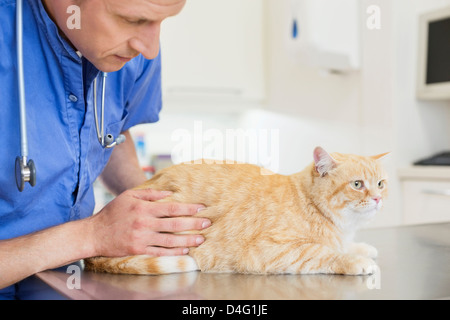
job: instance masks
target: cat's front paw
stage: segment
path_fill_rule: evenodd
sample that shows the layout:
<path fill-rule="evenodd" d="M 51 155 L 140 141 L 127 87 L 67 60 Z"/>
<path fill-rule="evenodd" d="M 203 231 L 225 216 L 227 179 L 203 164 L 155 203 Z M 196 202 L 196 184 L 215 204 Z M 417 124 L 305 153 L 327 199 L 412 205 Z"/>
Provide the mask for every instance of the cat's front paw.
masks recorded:
<path fill-rule="evenodd" d="M 338 273 L 349 275 L 369 275 L 375 273 L 378 267 L 375 262 L 371 259 L 367 257 L 356 255 L 346 255 L 340 259 L 340 269 Z"/>
<path fill-rule="evenodd" d="M 371 258 L 375 258 L 378 256 L 378 252 L 376 248 L 368 244 L 364 243 L 350 243 L 348 247 L 347 252 L 353 254 L 365 256 Z"/>

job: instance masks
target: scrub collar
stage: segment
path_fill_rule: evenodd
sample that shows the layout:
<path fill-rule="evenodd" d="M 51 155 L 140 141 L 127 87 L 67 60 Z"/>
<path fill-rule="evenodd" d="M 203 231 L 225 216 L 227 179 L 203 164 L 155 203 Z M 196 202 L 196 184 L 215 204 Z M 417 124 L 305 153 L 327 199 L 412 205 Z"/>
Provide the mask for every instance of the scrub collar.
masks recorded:
<path fill-rule="evenodd" d="M 47 12 L 41 0 L 27 0 L 31 8 L 39 27 L 45 34 L 50 45 L 57 56 L 63 55 L 68 57 L 75 62 L 82 65 L 84 85 L 85 85 L 85 100 L 87 97 L 87 92 L 93 81 L 98 75 L 100 71 L 95 66 L 82 56 L 80 52 L 76 50 L 60 35 L 60 31 L 58 27 L 50 17 Z"/>
<path fill-rule="evenodd" d="M 81 57 L 77 55 L 76 51 L 72 47 L 60 34 L 58 27 L 49 16 L 41 0 L 27 0 L 30 6 L 35 17 L 39 27 L 43 31 L 56 54 L 62 54 L 68 56 L 77 62 L 81 63 Z"/>

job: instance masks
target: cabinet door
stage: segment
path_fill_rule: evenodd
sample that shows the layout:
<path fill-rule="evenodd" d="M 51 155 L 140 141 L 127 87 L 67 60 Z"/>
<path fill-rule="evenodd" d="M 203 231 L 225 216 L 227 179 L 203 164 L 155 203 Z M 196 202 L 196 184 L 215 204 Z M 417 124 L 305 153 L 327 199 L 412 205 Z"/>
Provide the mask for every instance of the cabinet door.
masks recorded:
<path fill-rule="evenodd" d="M 179 15 L 166 19 L 163 23 L 161 29 L 161 38 L 163 86 L 163 93 L 165 98 L 209 99 L 247 101 L 259 101 L 263 99 L 264 93 L 263 36 L 263 1 L 259 0 L 189 0 Z"/>
<path fill-rule="evenodd" d="M 450 221 L 450 182 L 436 181 L 405 181 L 403 184 L 403 205 L 404 219 L 405 223 L 412 224 L 428 223 Z"/>

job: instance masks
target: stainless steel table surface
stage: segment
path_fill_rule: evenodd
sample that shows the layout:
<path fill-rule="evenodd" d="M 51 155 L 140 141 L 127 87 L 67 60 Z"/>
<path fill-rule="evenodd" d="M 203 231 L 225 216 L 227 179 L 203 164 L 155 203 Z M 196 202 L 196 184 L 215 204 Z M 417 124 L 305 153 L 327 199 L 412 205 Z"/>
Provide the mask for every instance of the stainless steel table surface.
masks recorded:
<path fill-rule="evenodd" d="M 36 274 L 39 278 L 61 293 L 72 299 L 217 299 L 221 300 L 308 299 L 450 299 L 450 223 L 436 224 L 361 230 L 357 235 L 357 240 L 369 243 L 378 249 L 379 255 L 376 260 L 379 268 L 372 276 L 319 275 L 271 275 L 219 274 L 195 272 L 155 276 L 129 275 L 118 275 L 90 272 L 81 270 L 80 289 L 70 289 L 67 283 L 72 283 L 70 277 L 75 275 L 64 269 L 46 271 Z"/>

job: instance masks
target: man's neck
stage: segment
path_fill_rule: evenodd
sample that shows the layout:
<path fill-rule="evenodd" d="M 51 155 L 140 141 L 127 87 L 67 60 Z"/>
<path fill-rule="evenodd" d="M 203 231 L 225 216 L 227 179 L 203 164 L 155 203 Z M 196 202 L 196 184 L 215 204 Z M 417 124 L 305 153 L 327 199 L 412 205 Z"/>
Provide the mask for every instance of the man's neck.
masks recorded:
<path fill-rule="evenodd" d="M 50 0 L 41 0 L 45 10 L 47 13 L 50 19 L 54 22 L 58 29 L 60 36 L 65 40 L 66 40 L 69 45 L 76 51 L 78 51 L 76 48 L 65 34 L 61 29 L 58 24 L 55 14 L 55 9 L 52 5 L 52 1 Z"/>

